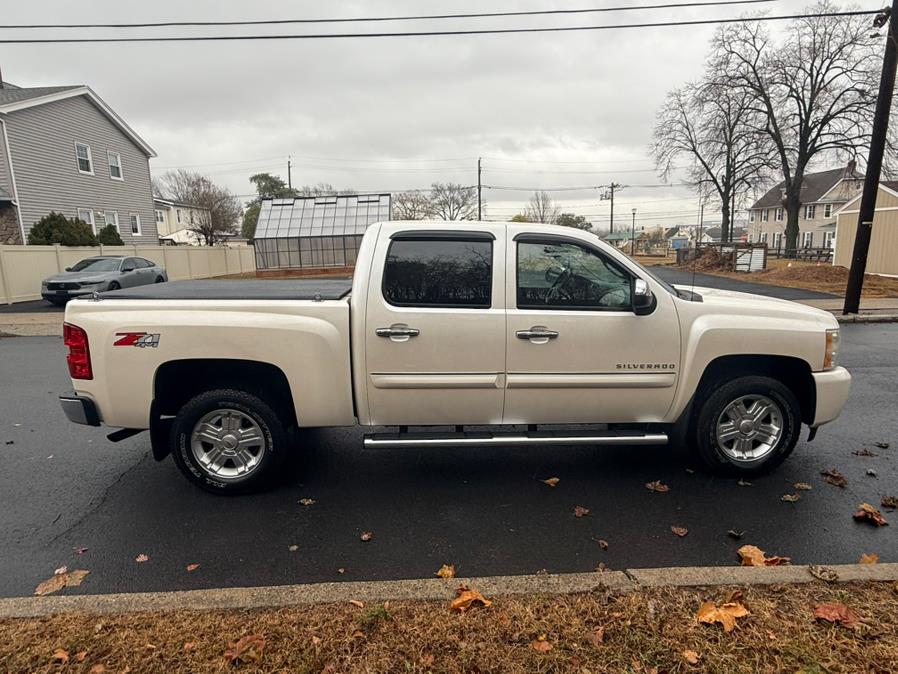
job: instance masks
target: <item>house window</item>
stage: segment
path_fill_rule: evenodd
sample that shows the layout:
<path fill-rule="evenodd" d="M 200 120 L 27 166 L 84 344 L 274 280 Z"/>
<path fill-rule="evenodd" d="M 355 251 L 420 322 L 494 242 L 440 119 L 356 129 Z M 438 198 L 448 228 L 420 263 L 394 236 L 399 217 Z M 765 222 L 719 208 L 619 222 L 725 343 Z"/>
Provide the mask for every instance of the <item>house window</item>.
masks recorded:
<path fill-rule="evenodd" d="M 749 222 L 755 222 L 755 214 L 756 212 L 754 210 L 750 210 L 749 213 Z"/>
<path fill-rule="evenodd" d="M 77 219 L 78 219 L 90 225 L 93 232 L 96 233 L 95 221 L 92 209 L 88 209 L 78 208 L 77 211 Z"/>
<path fill-rule="evenodd" d="M 112 224 L 115 226 L 116 230 L 120 232 L 120 228 L 118 215 L 118 211 L 105 211 L 105 221 L 107 225 Z"/>
<path fill-rule="evenodd" d="M 803 233 L 803 248 L 811 248 L 813 241 L 813 232 L 808 231 Z"/>
<path fill-rule="evenodd" d="M 763 231 L 760 235 L 760 242 L 766 244 L 768 240 L 768 233 Z"/>
<path fill-rule="evenodd" d="M 782 240 L 782 234 L 783 233 L 779 232 L 774 233 L 773 247 L 778 250 L 780 249 Z"/>
<path fill-rule="evenodd" d="M 769 221 L 770 210 L 769 209 L 765 209 L 762 213 L 762 221 L 765 222 Z"/>
<path fill-rule="evenodd" d="M 180 209 L 176 209 L 176 219 L 178 224 L 182 224 L 182 213 Z"/>
<path fill-rule="evenodd" d="M 78 169 L 81 174 L 93 175 L 93 169 L 91 149 L 89 145 L 80 143 L 75 144 Z"/>
<path fill-rule="evenodd" d="M 833 248 L 834 232 L 828 231 L 824 233 L 824 247 L 829 249 Z"/>
<path fill-rule="evenodd" d="M 131 234 L 139 236 L 141 233 L 140 217 L 138 213 L 130 213 L 129 215 Z"/>
<path fill-rule="evenodd" d="M 164 223 L 164 214 L 162 210 L 156 210 L 155 213 L 156 218 L 156 222 L 161 224 Z"/>
<path fill-rule="evenodd" d="M 809 204 L 805 206 L 805 214 L 804 216 L 806 220 L 811 220 L 815 218 L 816 204 Z"/>
<path fill-rule="evenodd" d="M 783 221 L 784 215 L 784 209 L 781 207 L 776 209 L 775 218 L 776 221 Z"/>
<path fill-rule="evenodd" d="M 109 152 L 107 153 L 110 178 L 116 180 L 123 180 L 121 156 L 119 153 Z"/>
<path fill-rule="evenodd" d="M 824 207 L 824 218 L 830 218 L 832 215 L 832 204 L 825 204 Z"/>

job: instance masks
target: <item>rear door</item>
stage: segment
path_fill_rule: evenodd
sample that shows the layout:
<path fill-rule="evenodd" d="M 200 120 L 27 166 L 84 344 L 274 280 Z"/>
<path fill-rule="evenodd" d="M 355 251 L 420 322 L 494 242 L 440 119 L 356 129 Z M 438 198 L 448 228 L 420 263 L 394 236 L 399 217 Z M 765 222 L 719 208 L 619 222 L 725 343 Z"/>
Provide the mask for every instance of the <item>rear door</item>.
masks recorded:
<path fill-rule="evenodd" d="M 503 411 L 505 358 L 504 227 L 444 229 L 414 228 L 406 223 L 399 225 L 384 225 L 375 248 L 367 300 L 365 325 L 366 383 L 371 424 L 387 425 L 500 424 Z"/>

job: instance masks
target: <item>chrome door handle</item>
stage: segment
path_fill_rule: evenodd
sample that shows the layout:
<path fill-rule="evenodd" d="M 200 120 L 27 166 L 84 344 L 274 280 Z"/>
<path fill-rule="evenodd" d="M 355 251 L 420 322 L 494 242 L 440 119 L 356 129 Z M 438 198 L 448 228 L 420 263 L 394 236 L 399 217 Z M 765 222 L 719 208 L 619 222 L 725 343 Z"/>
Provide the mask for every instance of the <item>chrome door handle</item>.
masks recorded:
<path fill-rule="evenodd" d="M 555 339 L 559 336 L 559 332 L 551 330 L 538 328 L 533 328 L 529 330 L 521 330 L 516 332 L 516 336 L 520 339 L 526 339 L 530 340 L 535 339 L 544 340 Z"/>
<path fill-rule="evenodd" d="M 418 329 L 405 327 L 390 327 L 388 328 L 379 328 L 375 330 L 375 334 L 380 337 L 388 338 L 397 337 L 404 337 L 406 338 L 418 336 L 420 332 Z"/>

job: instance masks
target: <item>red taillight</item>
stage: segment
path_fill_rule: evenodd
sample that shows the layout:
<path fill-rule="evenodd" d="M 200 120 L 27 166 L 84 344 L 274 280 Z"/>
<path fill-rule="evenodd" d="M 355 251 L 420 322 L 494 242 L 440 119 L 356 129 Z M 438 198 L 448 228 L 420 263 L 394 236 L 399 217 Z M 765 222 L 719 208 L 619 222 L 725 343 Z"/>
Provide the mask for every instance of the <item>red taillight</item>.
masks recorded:
<path fill-rule="evenodd" d="M 68 350 L 67 359 L 70 375 L 73 379 L 92 380 L 92 370 L 87 333 L 82 328 L 65 322 L 63 328 L 64 343 Z"/>

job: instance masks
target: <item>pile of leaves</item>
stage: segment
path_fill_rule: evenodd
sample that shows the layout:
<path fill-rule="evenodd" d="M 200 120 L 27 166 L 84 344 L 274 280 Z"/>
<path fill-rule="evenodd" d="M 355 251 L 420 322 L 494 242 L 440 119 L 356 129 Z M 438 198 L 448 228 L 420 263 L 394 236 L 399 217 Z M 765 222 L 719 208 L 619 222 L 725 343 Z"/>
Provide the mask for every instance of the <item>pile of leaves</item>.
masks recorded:
<path fill-rule="evenodd" d="M 594 673 L 714 672 L 732 674 L 763 672 L 898 672 L 898 592 L 893 584 L 819 584 L 741 588 L 660 588 L 621 593 L 606 591 L 575 595 L 483 598 L 462 587 L 454 601 L 366 603 L 361 601 L 273 610 L 148 613 L 110 616 L 62 615 L 44 619 L 0 620 L 0 672 L 187 672 L 204 671 L 403 672 L 472 672 L 588 671 Z"/>
<path fill-rule="evenodd" d="M 700 250 L 697 257 L 691 257 L 682 264 L 681 268 L 694 269 L 701 272 L 712 271 L 733 271 L 735 262 L 735 252 L 730 252 L 722 253 L 718 248 L 706 248 Z"/>

